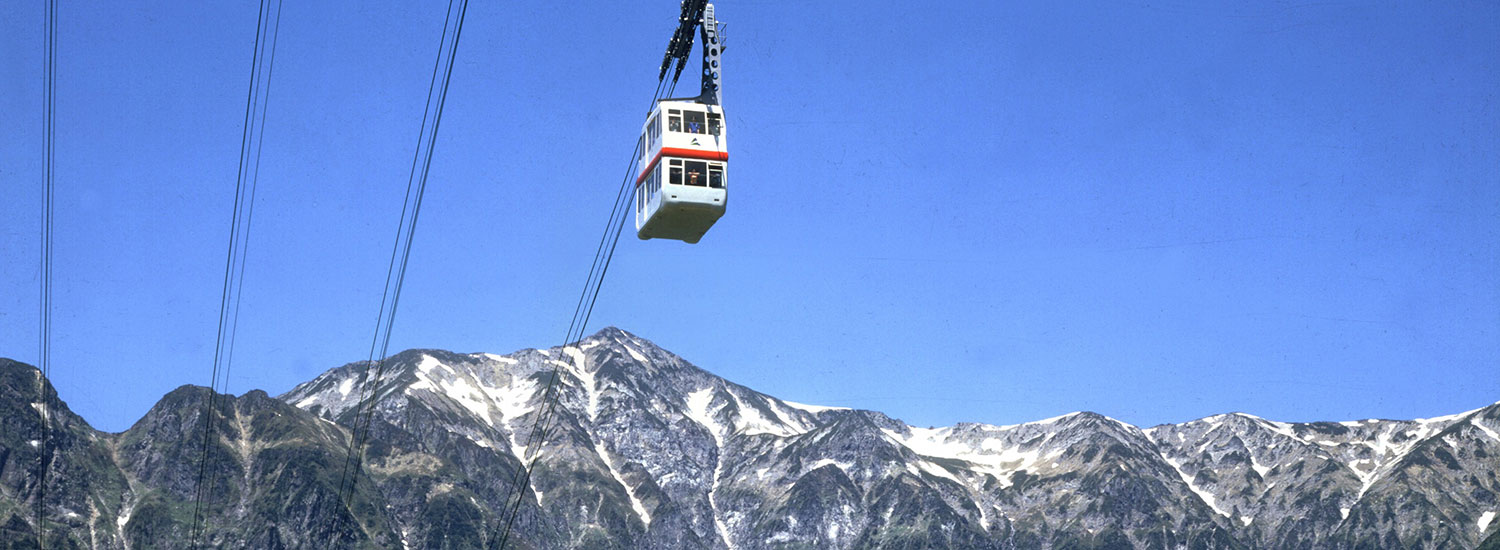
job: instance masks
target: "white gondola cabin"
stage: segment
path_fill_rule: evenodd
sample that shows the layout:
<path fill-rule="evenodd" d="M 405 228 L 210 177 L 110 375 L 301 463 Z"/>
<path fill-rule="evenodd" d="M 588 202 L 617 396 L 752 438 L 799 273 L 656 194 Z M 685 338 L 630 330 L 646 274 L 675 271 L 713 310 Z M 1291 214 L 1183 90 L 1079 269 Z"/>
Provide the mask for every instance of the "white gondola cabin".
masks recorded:
<path fill-rule="evenodd" d="M 664 100 L 657 103 L 643 130 L 642 169 L 636 180 L 636 228 L 639 239 L 663 238 L 696 243 L 725 212 L 727 201 L 726 181 L 727 151 L 723 110 L 718 106 L 693 102 Z"/>

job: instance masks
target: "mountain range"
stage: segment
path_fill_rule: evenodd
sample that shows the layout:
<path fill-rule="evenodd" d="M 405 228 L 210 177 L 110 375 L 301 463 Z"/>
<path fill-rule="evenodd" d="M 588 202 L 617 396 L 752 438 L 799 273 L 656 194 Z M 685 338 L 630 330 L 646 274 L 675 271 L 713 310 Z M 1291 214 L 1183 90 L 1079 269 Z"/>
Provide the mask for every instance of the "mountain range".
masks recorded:
<path fill-rule="evenodd" d="M 609 327 L 567 348 L 527 349 L 504 355 L 408 349 L 376 365 L 360 361 L 332 369 L 276 398 L 261 391 L 217 398 L 205 414 L 206 387 L 185 386 L 172 391 L 124 433 L 102 433 L 71 412 L 34 367 L 0 357 L 0 549 L 37 547 L 38 464 L 45 463 L 46 548 L 192 548 L 195 510 L 203 516 L 203 548 L 483 548 L 492 546 L 505 505 L 515 494 L 533 423 L 546 411 L 542 397 L 555 372 L 556 405 L 507 548 L 735 549 L 1031 549 L 1359 549 L 1500 548 L 1500 404 L 1431 419 L 1284 423 L 1237 412 L 1145 429 L 1087 411 L 1011 426 L 966 423 L 934 429 L 913 426 L 874 411 L 808 405 L 777 399 L 716 376 L 636 335 Z M 351 430 L 360 420 L 361 378 L 378 369 L 384 375 L 367 417 L 371 434 L 349 498 L 341 494 Z M 52 429 L 45 445 L 40 439 L 41 411 L 49 410 Z M 204 454 L 205 425 L 213 435 Z"/>

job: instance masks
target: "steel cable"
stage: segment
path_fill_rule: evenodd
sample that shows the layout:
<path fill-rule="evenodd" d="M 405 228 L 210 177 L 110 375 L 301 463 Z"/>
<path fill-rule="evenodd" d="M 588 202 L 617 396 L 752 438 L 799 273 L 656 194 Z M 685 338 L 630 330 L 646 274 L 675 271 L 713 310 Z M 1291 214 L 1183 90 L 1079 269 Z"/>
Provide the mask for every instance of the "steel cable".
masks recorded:
<path fill-rule="evenodd" d="M 198 548 L 205 526 L 205 497 L 207 491 L 209 452 L 213 438 L 213 418 L 218 405 L 220 382 L 226 392 L 241 299 L 250 232 L 250 225 L 262 147 L 266 104 L 270 89 L 270 80 L 281 11 L 281 0 L 277 0 L 275 21 L 268 24 L 270 5 L 266 0 L 262 0 L 259 6 L 249 86 L 246 95 L 246 109 L 242 129 L 242 138 L 236 178 L 235 195 L 220 303 L 220 309 L 211 379 L 200 415 L 204 427 L 194 494 L 194 505 L 191 546 Z M 270 54 L 266 55 L 268 37 Z"/>
<path fill-rule="evenodd" d="M 560 349 L 563 361 L 567 360 L 567 349 L 580 341 L 590 318 L 605 276 L 614 255 L 629 210 L 628 206 L 633 202 L 637 188 L 633 183 L 645 143 L 643 135 L 637 142 L 608 219 L 582 292 L 575 307 L 574 315 Z M 497 526 L 499 537 L 491 536 L 491 548 L 504 549 L 529 486 L 541 449 L 545 444 L 555 413 L 557 398 L 555 388 L 558 377 L 558 366 L 554 366 L 544 390 L 542 407 L 533 421 L 521 459 L 522 467 L 513 480 L 505 502 L 503 527 Z M 656 103 L 674 92 L 677 80 L 674 75 L 665 95 L 661 90 L 667 82 L 665 65 L 650 104 L 653 110 Z"/>
<path fill-rule="evenodd" d="M 46 391 L 50 378 L 53 243 L 55 158 L 55 117 L 57 38 L 57 0 L 48 0 L 44 18 L 46 46 L 43 81 L 44 95 L 44 173 L 41 229 L 42 237 L 39 272 L 40 288 L 39 308 L 38 381 L 40 432 L 37 478 L 36 523 L 38 547 L 46 550 L 46 519 L 45 510 L 47 477 L 51 447 L 51 418 Z"/>
<path fill-rule="evenodd" d="M 426 106 L 409 177 L 406 198 L 403 204 L 402 217 L 387 274 L 387 280 L 370 354 L 358 381 L 360 400 L 356 406 L 345 465 L 340 480 L 340 494 L 347 507 L 353 509 L 353 498 L 370 432 L 374 409 L 387 363 L 390 337 L 410 256 L 416 225 L 427 183 L 438 133 L 469 0 L 462 0 L 454 20 L 454 0 L 450 0 L 433 74 L 429 87 Z M 453 30 L 451 46 L 448 39 L 450 23 Z M 373 379 L 368 376 L 372 365 L 376 367 Z M 430 135 L 426 127 L 429 117 L 432 121 Z M 375 361 L 377 348 L 381 360 Z"/>

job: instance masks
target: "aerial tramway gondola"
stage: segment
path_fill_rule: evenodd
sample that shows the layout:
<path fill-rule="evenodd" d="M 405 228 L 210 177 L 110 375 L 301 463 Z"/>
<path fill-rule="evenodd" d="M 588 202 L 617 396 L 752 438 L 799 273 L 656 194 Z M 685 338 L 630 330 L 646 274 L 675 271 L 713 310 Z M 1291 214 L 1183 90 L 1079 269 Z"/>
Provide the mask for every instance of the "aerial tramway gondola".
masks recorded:
<path fill-rule="evenodd" d="M 699 97 L 661 99 L 656 102 L 642 130 L 640 170 L 636 179 L 636 235 L 643 240 L 655 238 L 680 240 L 695 244 L 726 211 L 728 157 L 724 114 L 721 106 L 719 61 L 722 46 L 712 4 L 690 0 L 684 3 L 682 25 L 670 44 L 662 69 L 663 76 L 672 58 L 679 61 L 678 72 L 691 49 L 693 24 L 699 27 L 703 40 L 701 90 Z"/>

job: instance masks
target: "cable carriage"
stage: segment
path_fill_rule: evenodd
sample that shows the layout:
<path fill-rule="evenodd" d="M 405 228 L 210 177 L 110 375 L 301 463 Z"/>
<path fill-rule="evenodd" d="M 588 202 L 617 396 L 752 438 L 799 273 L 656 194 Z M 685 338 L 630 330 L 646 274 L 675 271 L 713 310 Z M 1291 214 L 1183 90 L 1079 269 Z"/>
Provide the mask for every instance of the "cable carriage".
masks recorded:
<path fill-rule="evenodd" d="M 639 164 L 641 169 L 636 179 L 636 228 L 639 239 L 670 239 L 696 243 L 726 211 L 727 201 L 726 177 L 728 160 L 724 113 L 720 105 L 719 58 L 722 49 L 713 4 L 689 1 L 683 4 L 683 23 L 670 44 L 662 66 L 663 77 L 671 60 L 678 60 L 678 74 L 692 46 L 692 22 L 701 28 L 703 44 L 703 67 L 701 93 L 697 98 L 664 99 L 657 101 L 642 130 Z"/>
<path fill-rule="evenodd" d="M 638 237 L 642 239 L 661 238 L 696 243 L 725 212 L 727 203 L 726 172 L 728 158 L 722 112 L 717 106 L 689 102 L 665 100 L 657 103 L 643 130 L 644 148 L 640 163 L 643 169 L 637 178 L 636 224 Z"/>

